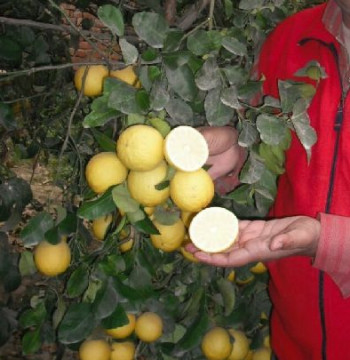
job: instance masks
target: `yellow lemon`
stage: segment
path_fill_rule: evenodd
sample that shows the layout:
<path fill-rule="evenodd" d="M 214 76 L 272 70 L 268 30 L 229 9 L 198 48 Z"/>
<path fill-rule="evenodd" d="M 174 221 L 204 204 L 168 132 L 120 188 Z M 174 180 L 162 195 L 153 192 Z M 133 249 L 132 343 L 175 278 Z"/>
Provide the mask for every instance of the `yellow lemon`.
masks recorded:
<path fill-rule="evenodd" d="M 270 340 L 270 336 L 268 335 L 266 335 L 263 340 L 263 345 L 267 348 L 271 348 Z"/>
<path fill-rule="evenodd" d="M 140 124 L 127 127 L 120 135 L 117 141 L 116 148 L 118 156 L 125 166 L 131 170 L 142 171 L 147 171 L 156 167 L 164 158 L 164 154 L 163 150 L 164 144 L 164 139 L 158 130 L 157 130 L 151 126 Z"/>
<path fill-rule="evenodd" d="M 201 344 L 201 348 L 204 355 L 208 360 L 226 360 L 230 354 L 232 349 L 232 345 L 231 340 L 229 334 L 227 330 L 221 327 L 214 327 L 205 334 L 202 340 Z"/>
<path fill-rule="evenodd" d="M 133 332 L 135 328 L 136 318 L 134 314 L 128 313 L 127 315 L 129 322 L 126 324 L 122 326 L 111 329 L 106 329 L 105 332 L 109 335 L 116 339 L 122 339 L 127 337 L 131 335 Z"/>
<path fill-rule="evenodd" d="M 102 340 L 86 340 L 80 345 L 79 352 L 79 359 L 82 360 L 109 360 L 110 358 L 111 350 L 109 345 L 106 341 Z"/>
<path fill-rule="evenodd" d="M 214 184 L 209 174 L 203 169 L 199 169 L 199 170 L 191 172 L 176 171 L 170 182 L 170 195 L 175 204 L 182 210 L 189 212 L 197 212 L 209 205 L 214 196 Z"/>
<path fill-rule="evenodd" d="M 132 360 L 134 359 L 135 351 L 135 345 L 133 342 L 129 341 L 124 341 L 126 342 L 116 342 L 111 345 L 111 351 L 110 360 Z"/>
<path fill-rule="evenodd" d="M 173 128 L 168 134 L 165 139 L 165 159 L 175 168 L 182 171 L 195 171 L 201 168 L 207 161 L 209 154 L 209 150 L 208 145 L 203 135 L 193 127 L 184 125 Z"/>
<path fill-rule="evenodd" d="M 109 75 L 112 77 L 116 78 L 130 85 L 138 88 L 142 86 L 141 85 L 136 74 L 134 70 L 134 67 L 131 65 L 119 70 L 111 70 Z"/>
<path fill-rule="evenodd" d="M 198 263 L 199 261 L 192 253 L 186 250 L 185 246 L 182 246 L 179 248 L 182 255 L 189 261 L 194 263 Z"/>
<path fill-rule="evenodd" d="M 160 338 L 162 334 L 163 330 L 163 322 L 161 317 L 157 314 L 153 312 L 145 312 L 138 317 L 136 321 L 135 333 L 138 338 L 144 342 L 149 343 L 153 342 Z"/>
<path fill-rule="evenodd" d="M 238 219 L 232 212 L 222 207 L 209 207 L 197 213 L 193 218 L 190 224 L 189 231 L 190 239 L 197 248 L 203 251 L 211 253 L 223 252 L 232 246 L 236 240 L 238 235 Z"/>
<path fill-rule="evenodd" d="M 71 258 L 71 251 L 68 245 L 65 240 L 61 240 L 58 244 L 54 245 L 44 240 L 39 243 L 36 247 L 34 251 L 34 261 L 38 271 L 44 275 L 49 276 L 55 276 L 60 274 L 66 271 L 70 264 Z"/>
<path fill-rule="evenodd" d="M 154 219 L 153 223 L 158 230 L 160 234 L 151 234 L 150 236 L 153 246 L 166 252 L 170 252 L 175 250 L 179 248 L 184 240 L 185 232 L 185 227 L 181 219 L 178 219 L 174 224 L 170 225 L 164 225 Z"/>
<path fill-rule="evenodd" d="M 145 171 L 130 171 L 128 176 L 127 181 L 128 188 L 132 197 L 138 202 L 144 206 L 149 207 L 153 207 L 159 205 L 163 203 L 168 199 L 170 191 L 168 186 L 165 187 L 158 190 L 156 186 L 166 179 L 167 171 L 167 166 L 164 160 L 160 164 L 151 170 Z"/>
<path fill-rule="evenodd" d="M 265 347 L 261 347 L 253 352 L 253 355 L 252 360 L 270 360 L 272 352 L 270 348 Z"/>
<path fill-rule="evenodd" d="M 181 219 L 187 228 L 188 228 L 193 218 L 196 214 L 196 212 L 181 211 Z"/>
<path fill-rule="evenodd" d="M 247 356 L 243 359 L 246 360 L 252 360 L 253 358 L 253 354 L 254 354 L 252 350 L 249 350 Z"/>
<path fill-rule="evenodd" d="M 257 262 L 255 265 L 250 268 L 250 271 L 255 274 L 261 274 L 266 272 L 267 271 L 267 267 L 261 262 Z"/>
<path fill-rule="evenodd" d="M 241 331 L 234 329 L 229 329 L 229 332 L 231 336 L 232 336 L 234 340 L 231 353 L 229 357 L 228 356 L 228 360 L 244 360 L 247 355 L 248 355 L 249 349 L 249 340 L 243 331 Z"/>
<path fill-rule="evenodd" d="M 89 161 L 86 167 L 85 172 L 86 179 L 89 186 L 95 193 L 99 194 L 105 192 L 110 186 L 117 185 L 121 183 L 126 179 L 128 171 L 126 167 L 122 163 L 114 152 L 102 152 L 93 156 Z"/>
<path fill-rule="evenodd" d="M 108 75 L 108 68 L 103 65 L 91 65 L 88 69 L 85 78 L 84 87 L 83 91 L 84 95 L 91 97 L 101 95 L 103 90 L 103 84 L 104 80 Z M 81 91 L 83 84 L 83 77 L 85 72 L 86 66 L 82 66 L 75 72 L 74 79 L 74 83 L 77 90 Z"/>
<path fill-rule="evenodd" d="M 92 231 L 94 235 L 97 239 L 101 241 L 105 238 L 106 234 L 107 231 L 111 223 L 113 218 L 112 214 L 107 214 L 109 215 L 102 216 L 97 218 L 92 221 Z"/>

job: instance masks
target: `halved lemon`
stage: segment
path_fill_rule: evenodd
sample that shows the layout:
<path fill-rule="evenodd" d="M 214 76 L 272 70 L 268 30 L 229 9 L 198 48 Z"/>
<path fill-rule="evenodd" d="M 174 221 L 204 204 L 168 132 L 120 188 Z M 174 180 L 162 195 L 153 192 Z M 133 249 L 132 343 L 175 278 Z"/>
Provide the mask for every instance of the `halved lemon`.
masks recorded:
<path fill-rule="evenodd" d="M 173 128 L 165 138 L 165 148 L 164 146 L 165 157 L 169 164 L 179 170 L 188 172 L 200 169 L 207 161 L 209 154 L 208 145 L 203 135 L 193 127 L 184 125 Z"/>
<path fill-rule="evenodd" d="M 209 207 L 202 210 L 195 215 L 190 223 L 189 230 L 190 239 L 197 248 L 208 253 L 216 253 L 225 251 L 233 245 L 237 238 L 239 230 L 238 227 L 238 220 L 234 213 L 222 207 Z"/>

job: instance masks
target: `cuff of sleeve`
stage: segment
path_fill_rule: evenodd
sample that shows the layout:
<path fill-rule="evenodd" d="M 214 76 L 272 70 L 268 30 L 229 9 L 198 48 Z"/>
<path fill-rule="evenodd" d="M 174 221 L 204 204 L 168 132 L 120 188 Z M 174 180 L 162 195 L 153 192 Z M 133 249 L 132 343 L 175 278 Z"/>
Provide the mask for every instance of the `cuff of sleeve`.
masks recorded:
<path fill-rule="evenodd" d="M 350 231 L 350 218 L 341 216 L 320 213 L 318 216 L 321 224 L 321 232 L 317 250 L 313 265 L 314 267 L 327 273 L 337 285 L 342 293 L 343 297 L 350 297 L 350 241 L 349 237 Z"/>

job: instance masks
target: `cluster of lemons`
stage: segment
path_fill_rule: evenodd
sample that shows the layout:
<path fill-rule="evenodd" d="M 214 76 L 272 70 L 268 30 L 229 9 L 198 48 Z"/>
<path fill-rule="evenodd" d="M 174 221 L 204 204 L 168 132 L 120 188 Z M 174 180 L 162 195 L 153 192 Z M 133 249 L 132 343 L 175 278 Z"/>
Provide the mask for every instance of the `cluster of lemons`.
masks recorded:
<path fill-rule="evenodd" d="M 227 329 L 220 327 L 214 327 L 207 332 L 202 339 L 201 346 L 202 351 L 206 359 L 211 360 L 269 360 L 271 356 L 270 340 L 268 335 L 264 338 L 262 346 L 260 348 L 253 350 L 250 349 L 250 340 L 242 330 L 232 329 L 234 328 Z"/>
<path fill-rule="evenodd" d="M 87 339 L 80 345 L 79 352 L 79 356 L 80 360 L 133 360 L 135 357 L 135 342 L 132 337 L 135 335 L 138 339 L 146 343 L 151 343 L 157 341 L 161 336 L 163 332 L 163 322 L 161 317 L 157 314 L 153 312 L 145 312 L 137 317 L 131 313 L 126 314 L 129 322 L 125 325 L 115 328 L 105 330 L 106 334 L 110 336 L 111 341 L 107 341 L 106 339 Z"/>
<path fill-rule="evenodd" d="M 108 77 L 113 77 L 125 82 L 132 86 L 139 88 L 141 85 L 132 65 L 119 70 L 109 70 L 105 65 L 91 65 L 90 67 L 82 66 L 75 72 L 74 81 L 75 86 L 78 91 L 82 91 L 85 96 L 95 97 L 101 95 L 103 91 L 103 82 Z M 56 276 L 65 272 L 69 266 L 71 261 L 71 251 L 66 237 L 62 237 L 57 244 L 52 244 L 44 240 L 37 245 L 34 251 L 34 262 L 39 272 L 46 276 Z M 122 249 L 126 250 L 130 247 L 130 243 L 122 244 Z M 104 219 L 100 220 L 100 222 L 107 222 L 112 219 L 108 216 Z M 97 224 L 97 232 L 101 227 L 101 225 Z M 121 168 L 116 169 L 118 172 Z"/>
<path fill-rule="evenodd" d="M 152 220 L 159 233 L 150 235 L 152 243 L 156 248 L 169 252 L 182 248 L 184 253 L 183 244 L 188 241 L 187 228 L 193 216 L 208 206 L 214 196 L 214 183 L 207 171 L 203 168 L 208 156 L 208 149 L 206 141 L 199 131 L 189 126 L 179 126 L 171 130 L 165 137 L 153 126 L 144 124 L 137 124 L 128 127 L 120 134 L 117 140 L 115 152 L 101 152 L 93 156 L 89 161 L 86 167 L 85 174 L 88 185 L 97 194 L 102 194 L 111 186 L 125 183 L 132 199 L 138 202 Z M 109 215 L 95 219 L 92 224 L 92 230 L 97 239 L 102 240 L 105 236 L 108 228 L 113 218 Z M 171 223 L 163 223 L 153 215 L 154 209 L 158 206 L 166 211 L 170 208 L 178 210 L 179 215 L 176 220 Z"/>

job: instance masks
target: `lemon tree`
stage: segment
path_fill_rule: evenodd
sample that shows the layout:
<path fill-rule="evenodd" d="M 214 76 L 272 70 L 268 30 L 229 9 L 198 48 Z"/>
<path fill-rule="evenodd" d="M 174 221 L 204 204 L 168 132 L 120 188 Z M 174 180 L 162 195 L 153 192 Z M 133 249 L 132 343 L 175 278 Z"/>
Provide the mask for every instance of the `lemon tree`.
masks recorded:
<path fill-rule="evenodd" d="M 303 81 L 309 76 L 315 83 L 326 75 L 318 63 L 312 62 L 296 73 L 294 78 L 280 80 L 280 98 L 258 98 L 264 79 L 251 80 L 249 75 L 258 49 L 268 32 L 284 17 L 310 3 L 294 2 L 288 6 L 276 1 L 264 4 L 241 1 L 211 2 L 212 8 L 204 8 L 193 17 L 192 3 L 177 2 L 176 10 L 165 9 L 169 2 L 148 2 L 142 6 L 127 1 L 119 4 L 94 4 L 88 9 L 105 27 L 103 35 L 112 40 L 101 45 L 99 37 L 89 36 L 87 41 L 98 54 L 94 61 L 87 59 L 82 68 L 70 62 L 69 57 L 75 37 L 58 39 L 60 31 L 3 24 L 0 59 L 4 65 L 1 70 L 2 98 L 0 105 L 0 164 L 0 277 L 7 299 L 18 299 L 12 293 L 22 284 L 27 292 L 15 305 L 10 301 L 0 304 L 0 344 L 11 344 L 14 334 L 21 336 L 20 356 L 38 356 L 48 349 L 64 349 L 68 356 L 118 359 L 119 355 L 139 359 L 187 360 L 236 356 L 238 337 L 230 334 L 230 329 L 240 329 L 249 342 L 247 359 L 266 351 L 270 305 L 267 290 L 268 272 L 263 264 L 250 264 L 236 269 L 211 267 L 194 260 L 184 247 L 189 238 L 189 229 L 196 214 L 209 207 L 224 208 L 241 218 L 264 217 L 275 197 L 277 177 L 284 171 L 284 157 L 294 128 L 302 129 L 297 134 L 308 155 L 316 137 L 308 122 L 307 107 L 315 89 Z M 208 153 L 200 133 L 201 126 L 233 126 L 239 131 L 239 144 L 246 148 L 248 156 L 240 175 L 240 186 L 224 196 L 217 193 L 205 163 Z M 25 2 L 20 5 L 6 0 L 2 6 L 12 19 L 24 19 L 31 13 L 36 26 L 55 20 L 56 27 L 68 13 L 51 0 L 44 4 Z M 28 164 L 33 173 L 31 185 L 35 185 L 36 171 L 44 169 L 51 185 L 60 188 L 60 193 L 45 189 L 45 179 L 41 182 L 42 196 L 32 201 L 33 194 L 28 182 L 13 173 Z M 105 330 L 128 329 L 126 339 L 115 339 Z M 130 333 L 130 313 L 135 316 L 135 329 Z M 87 33 L 88 21 L 83 21 L 82 39 Z M 201 234 L 208 224 L 202 224 L 194 233 Z M 81 30 L 68 23 L 69 29 L 75 34 Z M 212 328 L 219 335 L 210 340 Z"/>

